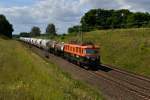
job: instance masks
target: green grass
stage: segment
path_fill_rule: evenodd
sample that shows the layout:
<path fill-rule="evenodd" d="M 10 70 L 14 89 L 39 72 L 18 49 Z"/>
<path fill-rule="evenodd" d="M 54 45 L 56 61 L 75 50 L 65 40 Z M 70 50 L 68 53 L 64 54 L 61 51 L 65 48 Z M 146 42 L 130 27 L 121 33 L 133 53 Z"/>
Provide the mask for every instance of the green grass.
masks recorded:
<path fill-rule="evenodd" d="M 94 31 L 86 33 L 84 33 L 84 40 L 89 40 L 94 42 L 99 45 L 101 46 L 100 52 L 102 63 L 114 65 L 118 67 L 123 69 L 150 77 L 150 29 L 148 28 L 141 28 L 139 29 L 124 29 L 106 30 Z M 66 41 L 79 38 L 79 36 L 71 35 L 57 38 L 61 41 Z"/>
<path fill-rule="evenodd" d="M 86 85 L 82 82 L 73 80 L 70 76 L 70 75 L 62 71 L 55 64 L 51 62 L 49 63 L 45 61 L 37 55 L 32 52 L 27 48 L 26 48 L 17 41 L 13 40 L 7 40 L 0 38 L 0 100 L 97 100 L 104 99 L 101 95 L 97 90 L 90 87 Z"/>

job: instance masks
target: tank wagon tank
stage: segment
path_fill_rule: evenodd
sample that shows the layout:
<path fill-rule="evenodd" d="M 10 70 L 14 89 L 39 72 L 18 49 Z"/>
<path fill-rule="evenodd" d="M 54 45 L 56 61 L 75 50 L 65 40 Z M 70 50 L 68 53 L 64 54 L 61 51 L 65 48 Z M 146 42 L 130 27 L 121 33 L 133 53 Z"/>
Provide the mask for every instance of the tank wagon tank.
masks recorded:
<path fill-rule="evenodd" d="M 37 39 L 35 43 L 36 46 L 40 48 L 41 48 L 41 45 L 42 39 Z"/>
<path fill-rule="evenodd" d="M 63 56 L 64 54 L 64 42 L 59 43 L 58 41 L 55 45 L 55 54 L 57 54 L 59 56 Z"/>
<path fill-rule="evenodd" d="M 48 50 L 49 49 L 48 44 L 50 41 L 51 40 L 41 40 L 40 47 L 41 45 L 41 48 Z"/>
<path fill-rule="evenodd" d="M 49 49 L 48 51 L 51 53 L 55 53 L 55 49 L 56 41 L 54 41 L 50 40 L 47 45 Z"/>

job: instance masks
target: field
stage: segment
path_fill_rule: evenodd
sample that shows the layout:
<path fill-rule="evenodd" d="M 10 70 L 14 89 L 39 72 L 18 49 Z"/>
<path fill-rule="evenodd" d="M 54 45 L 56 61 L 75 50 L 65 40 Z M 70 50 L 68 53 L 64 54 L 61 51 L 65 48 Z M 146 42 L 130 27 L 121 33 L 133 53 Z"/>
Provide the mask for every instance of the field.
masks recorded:
<path fill-rule="evenodd" d="M 101 47 L 100 51 L 101 59 L 102 63 L 107 64 L 113 65 L 120 68 L 133 72 L 150 77 L 150 29 L 148 28 L 140 28 L 138 29 L 122 29 L 106 30 L 94 31 L 86 33 L 82 33 L 84 34 L 84 38 L 83 39 L 87 41 L 92 41 L 97 44 Z M 71 34 L 72 35 L 63 36 L 56 38 L 57 40 L 64 41 L 80 39 L 79 37 L 80 37 L 79 35 Z"/>
<path fill-rule="evenodd" d="M 27 48 L 23 46 L 20 42 L 13 40 L 9 40 L 0 38 L 0 100 L 69 100 L 99 100 L 103 99 L 103 98 L 99 92 L 98 93 L 96 89 L 93 89 L 85 84 L 85 83 L 78 81 L 72 79 L 70 75 L 64 72 L 57 66 L 54 63 L 45 61 L 37 55 L 32 52 Z"/>

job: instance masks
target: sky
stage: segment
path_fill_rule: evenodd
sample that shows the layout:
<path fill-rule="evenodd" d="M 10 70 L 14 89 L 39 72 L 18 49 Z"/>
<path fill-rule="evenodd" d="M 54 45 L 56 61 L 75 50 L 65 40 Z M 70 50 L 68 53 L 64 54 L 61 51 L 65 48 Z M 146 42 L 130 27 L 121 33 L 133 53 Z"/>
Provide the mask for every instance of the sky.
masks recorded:
<path fill-rule="evenodd" d="M 80 23 L 80 20 L 84 13 L 90 10 L 91 9 L 99 8 L 108 9 L 128 9 L 134 12 L 139 12 L 137 11 L 144 12 L 149 12 L 150 14 L 150 0 L 0 0 L 0 14 L 4 14 L 7 18 L 11 24 L 13 24 L 14 31 L 13 34 L 18 34 L 21 32 L 30 32 L 30 31 L 33 26 L 39 26 L 43 34 L 45 31 L 45 29 L 49 23 L 54 23 L 56 27 L 57 31 L 57 33 L 61 34 L 62 33 L 66 33 L 68 28 L 74 25 L 76 25 Z"/>

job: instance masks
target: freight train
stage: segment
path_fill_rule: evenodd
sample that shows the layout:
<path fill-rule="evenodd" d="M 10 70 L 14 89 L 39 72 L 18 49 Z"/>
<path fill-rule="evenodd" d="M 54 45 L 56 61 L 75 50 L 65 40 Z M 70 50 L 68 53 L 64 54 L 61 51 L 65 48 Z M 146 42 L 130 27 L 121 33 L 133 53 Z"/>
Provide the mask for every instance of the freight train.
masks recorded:
<path fill-rule="evenodd" d="M 59 42 L 52 40 L 40 39 L 32 38 L 20 37 L 20 40 L 31 45 L 33 45 L 39 48 L 43 49 L 47 52 L 49 52 L 58 56 L 63 57 L 63 58 L 68 60 L 69 61 L 74 63 L 82 67 L 87 66 L 89 67 L 87 68 L 91 68 L 99 65 L 100 63 L 99 46 L 97 46 L 93 44 L 85 44 L 69 43 Z"/>

